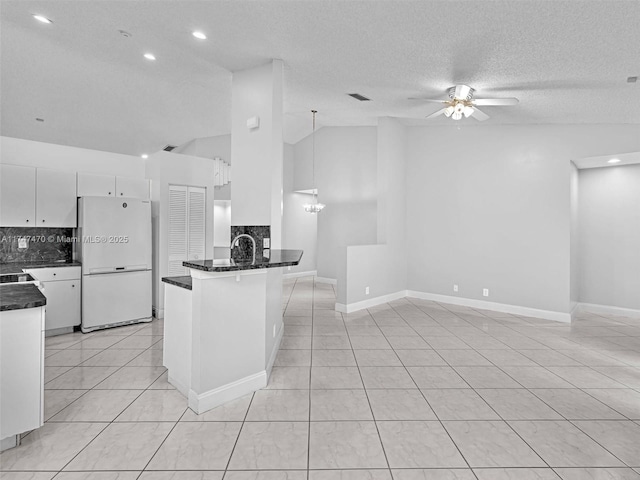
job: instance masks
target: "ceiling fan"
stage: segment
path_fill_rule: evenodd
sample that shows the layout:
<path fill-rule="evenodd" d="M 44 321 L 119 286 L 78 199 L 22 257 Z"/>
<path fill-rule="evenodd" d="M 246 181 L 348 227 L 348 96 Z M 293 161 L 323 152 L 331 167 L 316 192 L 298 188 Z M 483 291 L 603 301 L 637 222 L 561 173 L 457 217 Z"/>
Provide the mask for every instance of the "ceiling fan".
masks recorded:
<path fill-rule="evenodd" d="M 427 102 L 432 102 L 444 104 L 443 108 L 426 117 L 427 118 L 433 118 L 442 114 L 455 120 L 459 120 L 464 117 L 472 117 L 479 121 L 484 121 L 490 117 L 476 107 L 481 106 L 508 106 L 518 104 L 518 99 L 514 97 L 505 98 L 483 99 L 474 99 L 474 89 L 466 85 L 456 85 L 448 89 L 449 100 L 444 100 L 425 98 L 409 98 L 412 100 L 419 100 Z"/>

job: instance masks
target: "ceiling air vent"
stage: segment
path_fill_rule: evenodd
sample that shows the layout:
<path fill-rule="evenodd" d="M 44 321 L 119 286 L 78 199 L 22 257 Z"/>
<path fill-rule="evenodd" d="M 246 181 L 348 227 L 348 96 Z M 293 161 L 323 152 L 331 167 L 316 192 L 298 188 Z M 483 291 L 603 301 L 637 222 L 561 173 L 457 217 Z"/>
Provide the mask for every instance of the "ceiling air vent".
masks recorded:
<path fill-rule="evenodd" d="M 627 82 L 630 83 L 636 83 L 638 79 L 638 77 L 636 76 L 631 76 L 627 78 Z"/>
<path fill-rule="evenodd" d="M 162 149 L 165 151 L 170 152 L 174 150 L 174 149 L 178 147 L 174 145 L 167 145 Z"/>
<path fill-rule="evenodd" d="M 372 100 L 360 94 L 356 93 L 349 93 L 348 95 L 357 100 L 362 101 L 369 101 Z"/>

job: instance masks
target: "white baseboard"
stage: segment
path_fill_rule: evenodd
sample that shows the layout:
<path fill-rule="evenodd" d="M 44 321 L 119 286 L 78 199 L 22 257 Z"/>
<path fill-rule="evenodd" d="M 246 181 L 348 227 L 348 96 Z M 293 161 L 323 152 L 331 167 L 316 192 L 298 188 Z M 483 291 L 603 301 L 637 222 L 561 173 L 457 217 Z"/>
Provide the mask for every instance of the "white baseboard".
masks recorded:
<path fill-rule="evenodd" d="M 173 385 L 178 391 L 186 397 L 188 398 L 189 396 L 190 390 L 188 386 L 178 381 L 174 378 L 168 375 L 168 376 L 167 380 L 169 384 Z"/>
<path fill-rule="evenodd" d="M 640 318 L 640 310 L 614 306 L 594 304 L 584 303 L 578 303 L 576 307 L 572 313 L 585 312 L 619 315 L 628 316 L 635 318 Z"/>
<path fill-rule="evenodd" d="M 337 280 L 335 279 L 324 277 L 322 277 L 316 276 L 315 281 L 318 283 L 324 283 L 328 284 L 337 285 Z"/>
<path fill-rule="evenodd" d="M 526 307 L 466 298 L 456 297 L 445 295 L 427 293 L 409 290 L 406 295 L 410 297 L 438 302 L 489 310 L 517 315 L 527 316 L 566 323 L 571 323 L 571 314 L 562 312 L 551 311 Z"/>
<path fill-rule="evenodd" d="M 349 304 L 335 303 L 335 310 L 344 313 L 351 313 L 360 310 L 376 306 L 395 300 L 406 297 L 408 292 L 404 290 L 398 292 L 373 298 L 366 300 Z"/>
<path fill-rule="evenodd" d="M 264 370 L 223 386 L 200 394 L 198 394 L 192 390 L 189 391 L 188 400 L 189 407 L 197 414 L 201 414 L 225 403 L 236 399 L 265 387 L 267 384 L 267 372 Z"/>
<path fill-rule="evenodd" d="M 283 278 L 286 279 L 303 277 L 312 276 L 316 276 L 317 274 L 317 269 L 312 271 L 297 272 L 291 273 L 283 273 Z"/>

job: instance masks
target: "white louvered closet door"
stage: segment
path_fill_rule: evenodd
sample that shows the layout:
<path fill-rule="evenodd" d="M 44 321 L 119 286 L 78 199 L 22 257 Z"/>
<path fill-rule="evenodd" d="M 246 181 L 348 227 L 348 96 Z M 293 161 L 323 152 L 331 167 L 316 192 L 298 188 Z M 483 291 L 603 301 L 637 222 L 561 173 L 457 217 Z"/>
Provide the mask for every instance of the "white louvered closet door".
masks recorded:
<path fill-rule="evenodd" d="M 195 260 L 204 259 L 205 253 L 205 220 L 206 192 L 205 188 L 169 185 L 169 227 L 168 276 L 185 275 L 189 272 L 182 264 L 185 260 Z"/>
<path fill-rule="evenodd" d="M 188 260 L 201 260 L 205 258 L 205 196 L 205 188 L 189 187 L 188 194 Z"/>

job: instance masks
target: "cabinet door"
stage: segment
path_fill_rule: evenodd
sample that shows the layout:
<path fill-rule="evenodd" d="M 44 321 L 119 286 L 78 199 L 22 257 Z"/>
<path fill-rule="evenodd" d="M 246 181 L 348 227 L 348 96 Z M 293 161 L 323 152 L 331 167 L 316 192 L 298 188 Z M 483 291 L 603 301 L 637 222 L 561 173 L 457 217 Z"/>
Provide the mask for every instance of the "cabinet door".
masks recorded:
<path fill-rule="evenodd" d="M 0 226 L 36 226 L 35 212 L 36 206 L 36 168 L 10 165 L 0 165 Z"/>
<path fill-rule="evenodd" d="M 116 191 L 115 178 L 114 176 L 78 172 L 77 177 L 77 196 L 115 196 Z"/>
<path fill-rule="evenodd" d="M 116 177 L 116 193 L 118 197 L 138 198 L 145 200 L 149 199 L 149 181 L 145 179 L 132 178 L 128 177 Z"/>
<path fill-rule="evenodd" d="M 80 312 L 81 286 L 80 280 L 65 280 L 63 281 L 41 282 L 41 290 L 47 299 L 47 303 L 45 309 L 45 329 L 50 330 L 80 325 L 81 321 Z"/>
<path fill-rule="evenodd" d="M 61 227 L 76 228 L 77 222 L 76 172 L 69 172 L 37 168 L 36 209 L 36 224 L 40 227 Z"/>
<path fill-rule="evenodd" d="M 43 361 L 44 355 L 41 322 L 43 307 L 0 312 L 0 438 L 4 439 L 10 436 L 36 429 L 42 425 L 43 385 Z"/>

